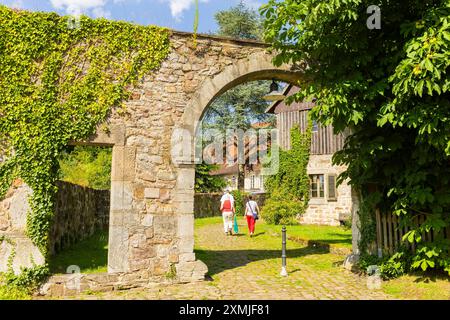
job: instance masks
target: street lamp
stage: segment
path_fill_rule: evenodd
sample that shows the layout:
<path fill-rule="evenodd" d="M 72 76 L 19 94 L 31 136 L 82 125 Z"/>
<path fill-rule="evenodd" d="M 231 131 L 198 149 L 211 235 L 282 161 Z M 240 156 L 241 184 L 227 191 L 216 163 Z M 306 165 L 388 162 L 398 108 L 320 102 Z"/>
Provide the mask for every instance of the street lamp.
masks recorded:
<path fill-rule="evenodd" d="M 279 85 L 274 81 L 276 80 L 272 80 L 272 84 L 270 86 L 270 93 L 262 98 L 265 100 L 274 102 L 283 100 L 287 97 L 280 91 Z"/>

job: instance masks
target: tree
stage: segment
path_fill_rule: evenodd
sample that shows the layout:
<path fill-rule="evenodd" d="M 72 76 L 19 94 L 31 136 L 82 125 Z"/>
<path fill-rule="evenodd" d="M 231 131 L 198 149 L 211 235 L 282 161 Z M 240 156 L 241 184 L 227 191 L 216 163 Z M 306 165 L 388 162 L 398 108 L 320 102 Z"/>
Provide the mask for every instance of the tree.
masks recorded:
<path fill-rule="evenodd" d="M 245 5 L 243 1 L 241 0 L 238 6 L 232 7 L 228 10 L 220 11 L 214 16 L 219 26 L 218 35 L 241 39 L 246 39 L 261 40 L 263 34 L 262 19 L 258 13 Z"/>
<path fill-rule="evenodd" d="M 226 182 L 223 177 L 210 175 L 210 172 L 218 168 L 218 166 L 211 165 L 203 163 L 196 165 L 195 180 L 195 192 L 200 193 L 220 192 L 226 186 Z"/>
<path fill-rule="evenodd" d="M 237 86 L 229 90 L 215 100 L 208 109 L 204 116 L 202 124 L 204 129 L 215 129 L 225 133 L 226 129 L 241 129 L 245 131 L 250 128 L 253 123 L 258 122 L 269 122 L 274 124 L 275 118 L 273 115 L 264 113 L 268 103 L 262 97 L 269 92 L 270 83 L 266 81 L 254 81 Z M 227 10 L 221 11 L 216 14 L 215 18 L 219 26 L 218 35 L 242 39 L 247 39 L 260 40 L 262 35 L 262 19 L 256 11 L 248 7 L 241 1 L 238 5 Z M 244 165 L 240 165 L 239 169 L 238 186 L 240 190 L 244 189 Z"/>
<path fill-rule="evenodd" d="M 60 162 L 59 179 L 71 183 L 100 190 L 109 190 L 111 187 L 111 174 L 112 152 L 112 148 L 104 148 L 85 146 L 76 146 L 73 150 L 69 150 L 63 153 Z"/>
<path fill-rule="evenodd" d="M 450 272 L 449 241 L 442 238 L 442 228 L 450 225 L 450 93 L 450 0 L 420 1 L 416 0 L 380 1 L 381 17 L 381 29 L 371 29 L 367 27 L 368 9 L 374 1 L 354 0 L 329 2 L 312 0 L 288 0 L 281 2 L 269 0 L 268 4 L 262 7 L 261 13 L 265 16 L 265 37 L 279 53 L 273 62 L 278 65 L 284 62 L 296 64 L 304 70 L 302 89 L 294 99 L 299 100 L 317 98 L 317 107 L 311 112 L 314 118 L 324 124 L 333 124 L 335 130 L 341 132 L 348 127 L 352 132 L 342 151 L 335 155 L 334 163 L 347 165 L 348 169 L 338 180 L 349 178 L 350 183 L 364 196 L 360 212 L 361 223 L 366 229 L 359 244 L 361 252 L 365 253 L 374 238 L 373 214 L 376 208 L 397 213 L 406 222 L 419 213 L 424 213 L 427 218 L 420 228 L 414 227 L 404 238 L 417 243 L 418 248 L 412 260 L 411 268 L 440 268 Z M 437 235 L 433 242 L 423 242 L 419 233 L 431 230 Z"/>

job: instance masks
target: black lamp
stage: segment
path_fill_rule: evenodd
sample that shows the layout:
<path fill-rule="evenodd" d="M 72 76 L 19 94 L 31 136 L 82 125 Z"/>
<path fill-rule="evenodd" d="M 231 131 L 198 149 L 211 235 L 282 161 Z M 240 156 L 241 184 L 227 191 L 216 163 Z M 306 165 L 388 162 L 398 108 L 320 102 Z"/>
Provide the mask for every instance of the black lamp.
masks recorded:
<path fill-rule="evenodd" d="M 286 97 L 283 93 L 278 90 L 280 90 L 279 86 L 274 79 L 273 81 L 272 79 L 272 83 L 270 86 L 270 93 L 262 98 L 265 100 L 274 102 L 276 101 L 280 101 L 285 99 Z"/>

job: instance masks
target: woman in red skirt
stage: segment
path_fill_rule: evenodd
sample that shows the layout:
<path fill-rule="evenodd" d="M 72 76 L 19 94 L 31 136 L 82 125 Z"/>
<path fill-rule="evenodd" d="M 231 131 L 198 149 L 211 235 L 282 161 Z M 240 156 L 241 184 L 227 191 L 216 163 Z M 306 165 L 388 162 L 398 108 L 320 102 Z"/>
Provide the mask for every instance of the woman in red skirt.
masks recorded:
<path fill-rule="evenodd" d="M 247 221 L 250 237 L 254 236 L 256 220 L 260 218 L 258 217 L 259 213 L 259 208 L 257 203 L 253 200 L 253 196 L 249 195 L 249 201 L 247 202 L 245 212 L 245 216 Z"/>

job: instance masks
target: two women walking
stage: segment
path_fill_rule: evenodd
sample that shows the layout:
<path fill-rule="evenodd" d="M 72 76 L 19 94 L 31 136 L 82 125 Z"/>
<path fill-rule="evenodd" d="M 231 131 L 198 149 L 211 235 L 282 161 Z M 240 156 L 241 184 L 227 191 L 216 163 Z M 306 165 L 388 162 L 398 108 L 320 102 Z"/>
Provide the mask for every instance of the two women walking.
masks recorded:
<path fill-rule="evenodd" d="M 235 202 L 234 197 L 230 194 L 230 190 L 231 189 L 227 188 L 222 196 L 221 201 L 220 209 L 222 213 L 224 227 L 224 231 L 226 235 L 232 235 L 234 217 L 236 212 L 235 207 Z M 245 207 L 244 219 L 246 219 L 249 231 L 250 238 L 254 235 L 256 222 L 259 218 L 259 214 L 260 210 L 255 200 L 254 202 L 254 197 L 250 195 Z"/>

